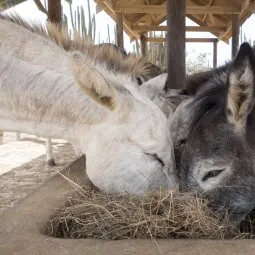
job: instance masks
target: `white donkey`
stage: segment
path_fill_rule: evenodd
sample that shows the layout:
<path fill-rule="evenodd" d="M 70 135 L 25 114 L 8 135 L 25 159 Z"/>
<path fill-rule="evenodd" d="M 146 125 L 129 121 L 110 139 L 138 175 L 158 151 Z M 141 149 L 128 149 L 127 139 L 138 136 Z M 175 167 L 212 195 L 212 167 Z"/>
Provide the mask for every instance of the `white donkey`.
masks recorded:
<path fill-rule="evenodd" d="M 138 79 L 145 81 L 161 72 L 158 68 L 150 63 L 144 57 L 133 55 L 135 54 L 124 55 L 118 48 L 111 45 L 93 45 L 90 41 L 82 39 L 77 33 L 72 41 L 64 28 L 60 29 L 53 24 L 49 24 L 46 29 L 39 26 L 32 26 L 17 16 L 10 17 L 2 16 L 1 19 L 8 19 L 14 23 L 19 24 L 30 29 L 31 30 L 42 35 L 47 35 L 65 50 L 70 51 L 78 50 L 97 61 L 99 61 L 109 69 L 109 68 L 116 72 L 124 73 L 137 83 Z M 46 61 L 44 55 L 44 52 L 36 47 L 31 50 L 32 54 L 35 54 L 35 50 L 37 50 L 37 58 L 30 59 L 31 63 L 41 65 L 51 69 L 59 68 L 59 65 L 56 65 L 56 61 L 59 60 L 59 55 L 56 59 L 56 53 L 48 54 Z M 54 166 L 55 164 L 52 153 L 51 139 L 49 137 L 46 141 L 46 161 L 49 166 Z M 54 52 L 54 47 L 52 50 L 52 45 L 44 41 L 45 49 Z M 76 147 L 74 147 L 76 155 L 80 155 L 80 150 Z M 6 24 L 2 24 L 2 32 L 6 31 Z M 18 131 L 16 134 L 17 140 L 19 140 L 20 135 Z M 27 55 L 23 55 L 23 59 L 27 59 Z M 12 31 L 8 34 L 13 37 Z M 4 133 L 0 131 L 1 134 Z"/>
<path fill-rule="evenodd" d="M 86 154 L 86 168 L 88 176 L 95 186 L 106 192 L 139 194 L 162 186 L 168 188 L 175 188 L 175 165 L 171 138 L 167 119 L 161 110 L 133 84 L 132 78 L 126 74 L 120 74 L 108 69 L 106 65 L 99 62 L 93 58 L 76 53 L 68 53 L 45 35 L 34 31 L 6 20 L 0 21 L 0 128 L 4 130 L 17 131 L 48 137 L 63 138 L 78 146 L 82 153 Z"/>

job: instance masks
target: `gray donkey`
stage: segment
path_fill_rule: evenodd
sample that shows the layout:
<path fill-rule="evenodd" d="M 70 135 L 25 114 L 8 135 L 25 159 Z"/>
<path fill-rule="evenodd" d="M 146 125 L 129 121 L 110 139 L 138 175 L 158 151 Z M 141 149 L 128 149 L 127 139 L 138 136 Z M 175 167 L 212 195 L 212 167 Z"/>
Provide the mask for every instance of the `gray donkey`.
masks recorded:
<path fill-rule="evenodd" d="M 243 43 L 234 61 L 218 69 L 195 76 L 192 80 L 188 80 L 187 88 L 182 92 L 193 95 L 181 103 L 178 107 L 173 116 L 170 128 L 174 144 L 177 165 L 181 191 L 194 191 L 199 193 L 210 199 L 213 205 L 217 205 L 217 209 L 224 208 L 228 208 L 231 216 L 231 220 L 238 222 L 242 220 L 255 206 L 255 111 L 254 107 L 255 95 L 255 54 L 249 43 Z"/>

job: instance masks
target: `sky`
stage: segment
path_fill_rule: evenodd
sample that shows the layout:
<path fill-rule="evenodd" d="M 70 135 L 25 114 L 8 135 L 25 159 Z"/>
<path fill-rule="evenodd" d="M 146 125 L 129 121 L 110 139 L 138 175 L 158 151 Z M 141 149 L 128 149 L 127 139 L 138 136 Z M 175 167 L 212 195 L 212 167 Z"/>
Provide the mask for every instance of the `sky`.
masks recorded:
<path fill-rule="evenodd" d="M 95 15 L 96 21 L 96 41 L 97 43 L 100 37 L 100 42 L 108 42 L 108 26 L 109 28 L 111 41 L 115 40 L 114 39 L 114 30 L 115 22 L 103 11 Z M 34 0 L 29 0 L 25 2 L 14 7 L 10 9 L 11 12 L 15 12 L 19 14 L 26 19 L 40 23 L 45 23 L 46 19 L 46 15 L 39 11 L 33 1 Z M 213 53 L 213 45 L 210 43 L 186 43 L 186 51 L 189 57 L 194 59 L 201 53 L 208 53 L 208 65 L 212 67 Z M 230 43 L 220 42 L 218 44 L 218 65 L 223 64 L 231 58 L 231 39 Z M 242 25 L 242 30 L 245 34 L 248 40 L 255 41 L 255 31 L 254 27 L 255 23 L 255 16 L 254 14 Z M 92 0 L 73 0 L 72 8 L 73 12 L 79 6 L 83 6 L 86 11 L 87 7 L 87 1 L 90 1 L 91 9 L 92 13 L 96 13 L 96 3 Z M 185 37 L 192 38 L 200 38 L 198 37 L 204 38 L 205 37 L 212 38 L 216 37 L 211 34 L 206 32 L 187 32 Z M 132 51 L 133 49 L 134 43 L 131 44 L 128 35 L 124 33 L 124 45 L 127 51 Z M 63 12 L 68 18 L 70 26 L 70 11 L 69 4 L 64 0 L 62 0 Z M 196 25 L 194 22 L 186 18 L 186 25 Z M 85 19 L 88 13 L 85 12 Z"/>

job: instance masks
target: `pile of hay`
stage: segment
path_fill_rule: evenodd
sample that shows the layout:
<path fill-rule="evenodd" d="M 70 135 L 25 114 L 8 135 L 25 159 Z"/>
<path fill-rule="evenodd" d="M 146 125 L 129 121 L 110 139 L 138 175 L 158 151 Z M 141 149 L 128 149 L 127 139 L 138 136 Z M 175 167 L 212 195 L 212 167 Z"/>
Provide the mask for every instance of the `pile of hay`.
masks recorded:
<path fill-rule="evenodd" d="M 104 194 L 92 188 L 86 187 L 79 190 L 65 205 L 52 215 L 47 224 L 47 234 L 55 237 L 68 238 L 96 238 L 116 240 L 117 239 L 140 238 L 188 238 L 195 239 L 199 238 L 216 239 L 245 237 L 239 229 L 230 224 L 227 215 L 223 218 L 209 209 L 207 201 L 189 193 L 183 194 L 176 192 L 154 192 L 140 197 L 130 196 L 131 195 L 118 196 Z"/>

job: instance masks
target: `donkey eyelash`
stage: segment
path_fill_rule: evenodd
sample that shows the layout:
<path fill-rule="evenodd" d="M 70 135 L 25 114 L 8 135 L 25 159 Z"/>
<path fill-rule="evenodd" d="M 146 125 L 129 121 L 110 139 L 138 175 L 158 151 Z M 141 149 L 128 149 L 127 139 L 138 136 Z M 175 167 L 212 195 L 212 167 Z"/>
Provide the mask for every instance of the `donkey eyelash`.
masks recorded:
<path fill-rule="evenodd" d="M 226 169 L 216 169 L 218 170 L 213 170 L 208 172 L 203 178 L 202 181 L 206 181 L 211 178 L 213 178 L 217 176 L 225 170 Z"/>
<path fill-rule="evenodd" d="M 145 153 L 145 154 L 150 156 L 156 159 L 162 166 L 163 168 L 165 165 L 165 164 L 161 158 L 159 158 L 157 154 L 155 154 Z"/>

